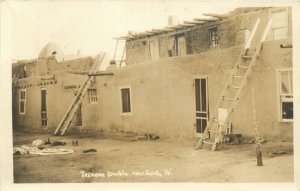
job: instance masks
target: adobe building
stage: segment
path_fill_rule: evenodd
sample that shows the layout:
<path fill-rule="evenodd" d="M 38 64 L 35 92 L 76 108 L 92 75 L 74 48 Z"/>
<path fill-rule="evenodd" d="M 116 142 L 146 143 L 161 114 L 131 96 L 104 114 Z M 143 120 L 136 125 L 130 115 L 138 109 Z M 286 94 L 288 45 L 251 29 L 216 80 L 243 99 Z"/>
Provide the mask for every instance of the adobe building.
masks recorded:
<path fill-rule="evenodd" d="M 253 107 L 252 102 L 252 87 L 255 91 L 256 116 L 260 135 L 266 139 L 293 140 L 293 100 L 292 23 L 291 8 L 268 7 L 264 8 L 239 8 L 225 15 L 207 14 L 209 17 L 195 19 L 178 25 L 172 25 L 171 21 L 167 27 L 139 33 L 130 33 L 126 36 L 118 38 L 126 41 L 125 51 L 126 57 L 121 64 L 115 61 L 105 71 L 114 75 L 96 76 L 88 90 L 77 112 L 67 133 L 78 131 L 114 130 L 118 131 L 156 134 L 162 137 L 173 138 L 191 138 L 199 136 L 204 130 L 229 76 L 258 18 L 260 18 L 260 23 L 253 38 L 251 46 L 255 46 L 259 41 L 270 19 L 273 21 L 254 69 L 246 86 L 243 90 L 240 101 L 232 116 L 232 132 L 241 134 L 245 137 L 254 135 Z M 36 131 L 45 130 L 54 132 L 84 81 L 87 75 L 82 75 L 90 70 L 94 62 L 94 57 L 67 58 L 56 44 L 49 44 L 41 52 L 38 58 L 33 60 L 19 61 L 13 65 L 13 73 L 14 77 L 13 86 L 13 127 Z"/>

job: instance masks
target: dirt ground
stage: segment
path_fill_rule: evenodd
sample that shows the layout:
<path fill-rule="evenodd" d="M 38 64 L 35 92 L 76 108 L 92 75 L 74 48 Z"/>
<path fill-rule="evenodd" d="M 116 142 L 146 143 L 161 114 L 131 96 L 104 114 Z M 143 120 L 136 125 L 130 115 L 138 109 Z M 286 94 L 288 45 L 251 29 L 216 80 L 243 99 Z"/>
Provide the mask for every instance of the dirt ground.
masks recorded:
<path fill-rule="evenodd" d="M 62 140 L 68 143 L 64 146 L 56 146 L 60 147 L 73 149 L 75 152 L 71 154 L 42 156 L 38 155 L 14 155 L 14 183 L 44 183 L 95 182 L 210 182 L 230 183 L 245 182 L 293 182 L 293 144 L 290 142 L 275 142 L 269 141 L 262 145 L 263 157 L 264 166 L 260 167 L 256 166 L 255 144 L 227 145 L 221 145 L 218 151 L 214 152 L 209 151 L 210 147 L 206 146 L 200 150 L 194 150 L 193 146 L 197 140 L 166 140 L 162 139 L 149 141 L 136 139 L 135 135 L 126 133 L 106 133 L 100 132 L 93 135 L 69 135 L 62 137 L 52 136 L 48 134 L 32 134 L 21 132 L 14 132 L 14 146 L 26 145 L 30 146 L 33 140 L 39 139 Z M 277 155 L 267 154 L 275 150 L 285 151 L 287 154 Z M 82 153 L 84 149 L 96 149 L 98 152 Z M 72 140 L 78 140 L 79 146 L 72 146 Z"/>

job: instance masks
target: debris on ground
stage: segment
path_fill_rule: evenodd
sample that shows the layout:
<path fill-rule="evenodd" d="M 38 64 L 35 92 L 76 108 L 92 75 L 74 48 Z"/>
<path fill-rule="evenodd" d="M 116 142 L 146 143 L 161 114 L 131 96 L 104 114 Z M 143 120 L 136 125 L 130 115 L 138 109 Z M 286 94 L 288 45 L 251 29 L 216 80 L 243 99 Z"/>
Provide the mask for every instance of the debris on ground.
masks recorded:
<path fill-rule="evenodd" d="M 31 147 L 24 145 L 20 146 L 22 147 L 14 147 L 13 150 L 13 154 L 16 155 L 24 155 L 28 154 L 43 155 L 48 155 L 65 154 L 69 154 L 74 152 L 75 151 L 71 149 L 61 148 L 41 148 L 40 146 L 38 147 Z"/>
<path fill-rule="evenodd" d="M 252 144 L 256 141 L 252 140 L 243 140 L 242 139 L 241 144 Z"/>
<path fill-rule="evenodd" d="M 44 141 L 43 141 L 39 139 L 38 140 L 34 140 L 32 143 L 32 146 L 36 146 L 36 147 L 44 144 Z"/>
<path fill-rule="evenodd" d="M 20 146 L 22 147 L 14 147 L 13 150 L 13 154 L 16 155 L 22 155 L 29 154 L 29 147 L 24 145 Z"/>
<path fill-rule="evenodd" d="M 74 146 L 78 146 L 79 145 L 78 142 L 79 144 L 78 140 L 76 140 L 74 141 L 73 139 L 72 144 Z"/>
<path fill-rule="evenodd" d="M 51 146 L 64 146 L 66 143 L 63 141 L 53 141 L 51 144 Z"/>
<path fill-rule="evenodd" d="M 47 147 L 54 146 L 62 146 L 66 145 L 66 142 L 62 141 L 50 141 L 49 137 L 48 139 L 44 140 L 44 141 L 40 139 L 35 140 L 32 142 L 32 146 L 28 146 L 24 145 L 16 147 L 13 148 L 13 154 L 16 155 L 36 154 L 39 155 L 47 155 L 62 154 L 66 154 L 73 153 L 74 151 L 70 149 L 64 148 L 65 149 L 59 148 L 49 148 Z"/>
<path fill-rule="evenodd" d="M 156 135 L 152 134 L 143 134 L 145 135 L 140 135 L 136 136 L 136 139 L 139 140 L 153 140 L 160 139 L 160 137 Z"/>
<path fill-rule="evenodd" d="M 270 153 L 267 154 L 280 154 L 278 155 L 283 154 L 287 154 L 287 152 L 285 151 L 276 150 Z"/>
<path fill-rule="evenodd" d="M 268 141 L 262 138 L 259 139 L 260 144 L 266 143 Z"/>
<path fill-rule="evenodd" d="M 241 139 L 241 144 L 252 144 L 257 142 L 253 139 L 243 139 L 242 141 Z M 268 141 L 262 138 L 259 139 L 260 144 L 263 144 L 267 142 Z"/>
<path fill-rule="evenodd" d="M 224 134 L 225 140 L 225 142 L 228 144 L 239 145 L 241 143 L 241 139 L 242 135 L 240 134 L 226 134 L 225 136 Z"/>
<path fill-rule="evenodd" d="M 35 150 L 32 152 L 30 152 L 30 154 L 45 155 L 52 155 L 65 154 L 69 154 L 74 153 L 74 150 L 70 149 L 62 148 L 46 148 L 42 150 Z"/>
<path fill-rule="evenodd" d="M 51 144 L 52 142 L 51 143 L 50 138 L 48 138 L 44 143 L 44 145 Z"/>
<path fill-rule="evenodd" d="M 45 149 L 45 147 L 41 145 L 40 145 L 36 147 L 40 150 Z"/>
<path fill-rule="evenodd" d="M 81 151 L 84 153 L 94 152 L 97 152 L 97 150 L 95 149 L 88 149 L 86 150 Z"/>

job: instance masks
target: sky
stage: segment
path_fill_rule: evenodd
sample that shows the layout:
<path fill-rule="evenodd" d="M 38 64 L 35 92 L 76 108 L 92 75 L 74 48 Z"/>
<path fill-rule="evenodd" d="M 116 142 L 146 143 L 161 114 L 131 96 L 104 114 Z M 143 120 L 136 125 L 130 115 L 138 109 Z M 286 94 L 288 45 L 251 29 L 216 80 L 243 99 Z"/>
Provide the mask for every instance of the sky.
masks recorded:
<path fill-rule="evenodd" d="M 2 45 L 6 40 L 10 47 L 4 47 L 3 52 L 7 51 L 12 60 L 29 59 L 37 58 L 42 48 L 49 42 L 53 42 L 59 45 L 65 54 L 76 54 L 78 50 L 84 55 L 94 56 L 103 51 L 113 56 L 116 42 L 113 38 L 119 36 L 124 36 L 130 31 L 141 32 L 155 28 L 165 27 L 167 24 L 167 19 L 169 15 L 174 15 L 178 17 L 179 22 L 199 17 L 204 13 L 226 13 L 240 6 L 262 6 L 265 4 L 274 6 L 279 5 L 285 1 L 273 0 L 263 0 L 263 2 L 258 0 L 194 0 L 84 0 L 47 0 L 43 1 L 33 0 L 19 1 L 21 0 L 12 0 L 1 3 Z M 9 48 L 9 50 L 4 49 Z"/>
<path fill-rule="evenodd" d="M 63 50 L 64 54 L 76 54 L 79 49 L 81 54 L 93 56 L 103 51 L 113 56 L 116 42 L 113 37 L 126 35 L 130 31 L 140 32 L 157 28 L 165 27 L 167 24 L 167 19 L 169 15 L 176 15 L 179 21 L 191 20 L 196 17 L 200 17 L 202 13 L 225 13 L 232 10 L 239 5 L 238 1 L 230 1 L 233 3 L 224 3 L 220 4 L 221 1 L 213 0 L 212 1 L 200 0 L 176 0 L 140 0 L 124 0 L 126 1 L 116 0 L 75 1 L 8 1 L 2 18 L 10 21 L 8 29 L 12 40 L 12 59 L 16 60 L 23 59 L 32 59 L 38 57 L 39 52 L 47 43 L 52 42 L 57 43 Z"/>

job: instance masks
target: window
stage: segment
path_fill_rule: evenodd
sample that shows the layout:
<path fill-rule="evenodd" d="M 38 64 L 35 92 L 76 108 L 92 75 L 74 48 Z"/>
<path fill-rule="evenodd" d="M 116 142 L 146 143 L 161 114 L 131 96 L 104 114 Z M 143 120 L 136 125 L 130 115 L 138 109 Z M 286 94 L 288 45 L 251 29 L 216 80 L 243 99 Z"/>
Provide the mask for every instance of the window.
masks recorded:
<path fill-rule="evenodd" d="M 21 114 L 25 114 L 26 100 L 26 90 L 24 89 L 22 90 L 20 90 L 19 97 L 19 113 Z"/>
<path fill-rule="evenodd" d="M 131 111 L 131 103 L 130 88 L 121 88 L 121 99 L 122 113 L 130 113 Z"/>
<path fill-rule="evenodd" d="M 215 46 L 219 44 L 218 33 L 217 35 L 218 30 L 217 32 L 217 27 L 212 27 L 214 28 L 210 28 L 209 31 L 209 45 L 211 46 Z"/>
<path fill-rule="evenodd" d="M 97 103 L 97 90 L 95 89 L 90 89 L 88 90 L 89 102 L 92 103 Z"/>
<path fill-rule="evenodd" d="M 280 11 L 275 11 L 271 13 L 272 23 L 272 39 L 275 40 L 279 39 L 283 39 L 287 37 L 288 27 L 288 17 L 287 10 L 278 10 Z"/>
<path fill-rule="evenodd" d="M 278 77 L 279 81 L 278 85 L 279 89 L 279 120 L 283 122 L 288 122 L 293 120 L 293 76 L 292 69 L 285 69 L 283 70 L 279 70 L 278 73 Z"/>

